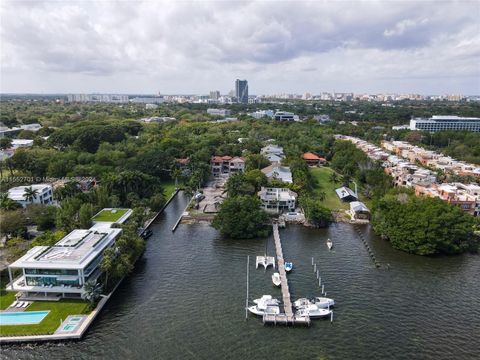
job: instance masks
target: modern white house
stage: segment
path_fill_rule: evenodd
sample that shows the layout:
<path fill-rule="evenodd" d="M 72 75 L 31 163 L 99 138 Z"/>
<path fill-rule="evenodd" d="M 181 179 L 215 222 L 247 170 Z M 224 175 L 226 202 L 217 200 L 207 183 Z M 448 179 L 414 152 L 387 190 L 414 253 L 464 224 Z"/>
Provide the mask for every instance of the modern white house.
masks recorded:
<path fill-rule="evenodd" d="M 286 183 L 293 183 L 291 171 L 289 167 L 276 165 L 271 165 L 267 167 L 266 167 L 261 170 L 266 176 L 269 179 L 276 179 Z"/>
<path fill-rule="evenodd" d="M 294 114 L 294 113 L 282 111 L 277 111 L 274 115 L 274 119 L 278 121 L 299 121 L 299 116 Z"/>
<path fill-rule="evenodd" d="M 12 188 L 8 190 L 8 196 L 11 200 L 15 201 L 24 207 L 30 204 L 51 204 L 53 201 L 53 189 L 52 185 L 48 184 L 37 184 L 29 186 L 20 186 Z M 31 187 L 35 192 L 36 190 L 36 195 L 32 198 L 29 199 L 26 195 L 25 190 Z"/>
<path fill-rule="evenodd" d="M 269 212 L 277 213 L 294 211 L 296 207 L 297 194 L 287 188 L 274 188 L 262 187 L 261 190 L 257 194 L 261 200 L 263 209 Z"/>
<path fill-rule="evenodd" d="M 8 266 L 8 270 L 10 281 L 6 288 L 7 291 L 14 291 L 22 293 L 21 297 L 26 299 L 49 300 L 63 298 L 85 298 L 85 284 L 90 281 L 95 282 L 102 273 L 99 267 L 105 250 L 114 246 L 116 241 L 123 231 L 119 228 L 112 228 L 113 223 L 124 223 L 132 213 L 132 209 L 104 209 L 93 218 L 95 224 L 89 229 L 75 229 L 59 241 L 54 246 L 37 246 L 32 248 L 23 256 Z M 117 214 L 115 221 L 106 221 L 112 219 L 104 217 L 105 213 Z"/>

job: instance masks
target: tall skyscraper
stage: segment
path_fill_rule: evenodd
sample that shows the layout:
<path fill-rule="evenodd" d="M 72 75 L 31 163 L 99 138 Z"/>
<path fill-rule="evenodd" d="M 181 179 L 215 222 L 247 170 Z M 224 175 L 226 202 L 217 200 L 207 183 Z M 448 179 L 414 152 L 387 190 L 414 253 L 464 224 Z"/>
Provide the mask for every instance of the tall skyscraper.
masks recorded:
<path fill-rule="evenodd" d="M 248 102 L 248 84 L 247 80 L 241 80 L 237 79 L 235 83 L 235 94 L 238 102 L 247 104 Z"/>

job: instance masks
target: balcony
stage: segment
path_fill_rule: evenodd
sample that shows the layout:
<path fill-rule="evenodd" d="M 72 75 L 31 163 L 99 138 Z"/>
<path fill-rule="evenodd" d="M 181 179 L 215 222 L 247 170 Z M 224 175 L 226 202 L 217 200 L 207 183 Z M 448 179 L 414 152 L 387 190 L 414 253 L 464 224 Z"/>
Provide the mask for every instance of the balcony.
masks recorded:
<path fill-rule="evenodd" d="M 6 290 L 11 291 L 33 292 L 42 293 L 75 293 L 82 294 L 84 291 L 83 286 L 58 285 L 57 286 L 51 285 L 39 285 L 37 286 L 27 285 L 26 281 L 23 275 L 14 280 L 6 286 Z"/>

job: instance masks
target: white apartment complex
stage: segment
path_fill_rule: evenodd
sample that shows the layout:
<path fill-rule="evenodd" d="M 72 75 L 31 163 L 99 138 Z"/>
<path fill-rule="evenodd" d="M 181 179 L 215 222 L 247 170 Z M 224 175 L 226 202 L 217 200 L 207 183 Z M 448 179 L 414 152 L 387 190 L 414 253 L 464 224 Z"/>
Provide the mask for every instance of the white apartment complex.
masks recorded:
<path fill-rule="evenodd" d="M 108 103 L 128 103 L 129 99 L 128 95 L 110 94 L 71 94 L 67 96 L 67 102 L 79 102 Z"/>
<path fill-rule="evenodd" d="M 480 118 L 472 117 L 462 117 L 450 115 L 448 116 L 439 116 L 433 116 L 430 118 L 414 118 L 410 120 L 410 130 L 418 130 L 422 131 L 435 132 L 445 130 L 459 130 L 476 132 L 480 132 Z"/>

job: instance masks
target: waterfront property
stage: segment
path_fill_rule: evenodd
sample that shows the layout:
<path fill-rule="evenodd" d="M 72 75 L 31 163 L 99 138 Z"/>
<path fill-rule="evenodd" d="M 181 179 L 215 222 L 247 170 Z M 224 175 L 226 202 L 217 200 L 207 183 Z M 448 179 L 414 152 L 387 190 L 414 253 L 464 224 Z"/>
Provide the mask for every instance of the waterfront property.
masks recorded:
<path fill-rule="evenodd" d="M 351 202 L 350 203 L 350 208 L 349 212 L 352 220 L 369 220 L 370 218 L 370 211 L 366 206 L 365 204 L 359 201 L 353 201 Z"/>
<path fill-rule="evenodd" d="M 262 187 L 258 194 L 259 197 L 262 203 L 262 208 L 269 212 L 278 213 L 292 211 L 294 211 L 296 207 L 296 203 L 297 195 L 296 193 L 286 188 L 272 188 Z"/>
<path fill-rule="evenodd" d="M 53 187 L 49 184 L 36 184 L 29 186 L 20 186 L 12 188 L 8 190 L 8 196 L 11 200 L 15 201 L 24 207 L 30 204 L 51 204 L 53 201 Z M 29 189 L 31 188 L 34 194 L 29 194 Z"/>
<path fill-rule="evenodd" d="M 132 209 L 118 209 L 106 208 L 93 217 L 94 225 L 89 229 L 75 229 L 59 241 L 53 246 L 37 246 L 32 248 L 23 256 L 8 266 L 8 270 L 10 281 L 5 290 L 20 292 L 23 299 L 44 300 L 58 300 L 62 298 L 85 298 L 85 284 L 90 281 L 95 282 L 101 274 L 100 265 L 105 250 L 114 246 L 116 240 L 122 234 L 122 229 L 112 228 L 112 224 L 124 223 L 132 213 Z"/>

